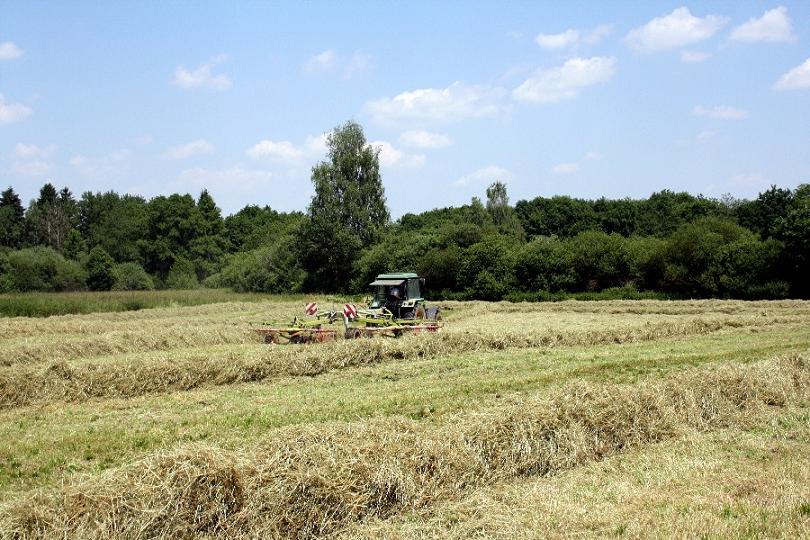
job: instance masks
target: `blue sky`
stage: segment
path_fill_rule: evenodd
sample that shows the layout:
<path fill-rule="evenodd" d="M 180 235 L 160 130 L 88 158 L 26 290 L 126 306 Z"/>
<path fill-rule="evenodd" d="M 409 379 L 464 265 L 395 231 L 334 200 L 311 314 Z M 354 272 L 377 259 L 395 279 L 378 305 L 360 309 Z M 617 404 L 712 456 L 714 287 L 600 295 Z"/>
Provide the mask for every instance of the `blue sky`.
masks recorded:
<path fill-rule="evenodd" d="M 709 195 L 753 196 L 771 184 L 793 187 L 810 179 L 810 2 L 744 2 L 683 3 L 677 2 L 489 2 L 276 2 L 272 3 L 0 2 L 0 186 L 12 185 L 27 202 L 47 180 L 77 193 L 111 189 L 148 196 L 208 188 L 227 215 L 247 204 L 269 205 L 280 210 L 305 209 L 311 195 L 310 169 L 324 154 L 323 133 L 350 118 L 363 124 L 368 139 L 380 147 L 384 183 L 393 215 L 468 202 L 496 178 L 507 182 L 512 200 L 561 194 L 583 197 L 643 197 L 665 188 Z"/>

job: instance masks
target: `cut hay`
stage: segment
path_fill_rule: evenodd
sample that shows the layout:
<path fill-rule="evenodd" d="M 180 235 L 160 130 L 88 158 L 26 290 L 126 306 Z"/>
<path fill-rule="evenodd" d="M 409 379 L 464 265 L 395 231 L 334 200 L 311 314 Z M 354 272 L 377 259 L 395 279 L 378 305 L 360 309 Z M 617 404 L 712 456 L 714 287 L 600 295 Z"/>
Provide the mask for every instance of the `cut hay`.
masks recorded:
<path fill-rule="evenodd" d="M 631 385 L 573 384 L 545 399 L 533 399 L 482 412 L 455 415 L 438 424 L 393 418 L 369 421 L 282 429 L 262 443 L 238 453 L 197 445 L 185 446 L 97 476 L 81 477 L 55 490 L 36 492 L 7 504 L 0 512 L 0 536 L 14 538 L 175 538 L 200 537 L 265 538 L 314 538 L 338 532 L 349 524 L 371 517 L 386 517 L 461 496 L 471 488 L 518 477 L 553 474 L 631 448 L 698 430 L 745 423 L 750 414 L 810 398 L 810 363 L 800 355 L 748 365 L 732 364 L 709 369 L 695 369 L 662 380 Z"/>
<path fill-rule="evenodd" d="M 746 323 L 733 319 L 697 319 L 686 322 L 666 322 L 627 329 L 518 332 L 498 329 L 483 330 L 477 333 L 455 332 L 404 337 L 396 340 L 377 339 L 344 341 L 323 345 L 278 347 L 259 345 L 220 352 L 200 349 L 182 354 L 176 352 L 142 359 L 71 363 L 64 361 L 40 364 L 0 367 L 0 409 L 52 402 L 81 402 L 93 398 L 120 398 L 189 390 L 208 385 L 217 386 L 291 376 L 315 376 L 335 369 L 386 362 L 430 358 L 462 353 L 517 348 L 618 344 L 653 340 L 670 337 L 702 335 L 725 329 L 746 327 Z M 774 320 L 762 317 L 761 326 L 773 326 Z M 761 325 L 748 324 L 752 329 Z"/>

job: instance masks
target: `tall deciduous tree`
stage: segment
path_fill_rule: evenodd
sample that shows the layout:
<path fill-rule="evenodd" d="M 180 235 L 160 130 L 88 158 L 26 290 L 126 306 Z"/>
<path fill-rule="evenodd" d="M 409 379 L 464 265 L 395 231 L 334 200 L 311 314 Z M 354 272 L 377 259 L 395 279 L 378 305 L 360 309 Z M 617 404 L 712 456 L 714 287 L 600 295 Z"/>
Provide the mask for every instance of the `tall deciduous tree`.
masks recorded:
<path fill-rule="evenodd" d="M 31 239 L 34 244 L 49 246 L 61 252 L 71 230 L 77 223 L 77 206 L 69 189 L 65 187 L 58 194 L 53 184 L 47 183 L 41 188 L 39 198 L 30 206 L 26 217 Z"/>
<path fill-rule="evenodd" d="M 368 145 L 361 126 L 351 121 L 337 128 L 327 137 L 328 159 L 313 167 L 312 176 L 315 192 L 308 209 L 309 219 L 303 227 L 301 248 L 303 263 L 309 273 L 307 288 L 319 290 L 346 291 L 350 286 L 354 264 L 362 249 L 378 241 L 390 218 L 380 174 L 378 150 Z"/>
<path fill-rule="evenodd" d="M 509 199 L 506 186 L 503 182 L 497 181 L 489 186 L 486 191 L 487 197 L 487 201 L 486 208 L 494 224 L 500 233 L 522 239 L 524 235 L 522 227 L 514 209 L 509 204 Z"/>

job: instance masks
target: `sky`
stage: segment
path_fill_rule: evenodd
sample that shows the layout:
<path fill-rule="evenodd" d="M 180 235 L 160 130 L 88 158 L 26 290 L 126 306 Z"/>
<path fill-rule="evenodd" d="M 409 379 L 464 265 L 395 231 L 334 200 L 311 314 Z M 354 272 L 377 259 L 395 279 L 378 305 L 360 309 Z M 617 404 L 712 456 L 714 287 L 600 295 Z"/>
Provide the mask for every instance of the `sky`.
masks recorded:
<path fill-rule="evenodd" d="M 75 192 L 112 190 L 146 196 L 209 190 L 226 215 L 252 203 L 281 210 L 305 210 L 312 194 L 311 167 L 325 157 L 324 134 L 350 119 L 361 123 L 369 141 L 379 149 L 382 175 L 392 216 L 469 202 L 495 180 L 505 181 L 512 201 L 556 194 L 592 198 L 646 197 L 661 188 L 719 197 L 725 194 L 749 198 L 773 184 L 791 188 L 810 181 L 810 2 L 508 2 L 8 2 L 0 0 L 0 189 L 10 185 L 28 202 L 46 181 Z"/>

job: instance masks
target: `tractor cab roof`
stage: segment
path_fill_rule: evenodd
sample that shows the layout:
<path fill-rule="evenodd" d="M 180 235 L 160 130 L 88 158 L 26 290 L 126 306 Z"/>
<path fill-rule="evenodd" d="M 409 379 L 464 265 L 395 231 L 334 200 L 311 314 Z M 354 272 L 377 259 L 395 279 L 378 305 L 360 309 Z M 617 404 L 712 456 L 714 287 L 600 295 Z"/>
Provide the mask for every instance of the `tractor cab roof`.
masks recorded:
<path fill-rule="evenodd" d="M 376 278 L 369 286 L 398 286 L 408 279 L 415 279 L 419 277 L 416 273 L 389 273 L 385 274 L 379 274 Z"/>

